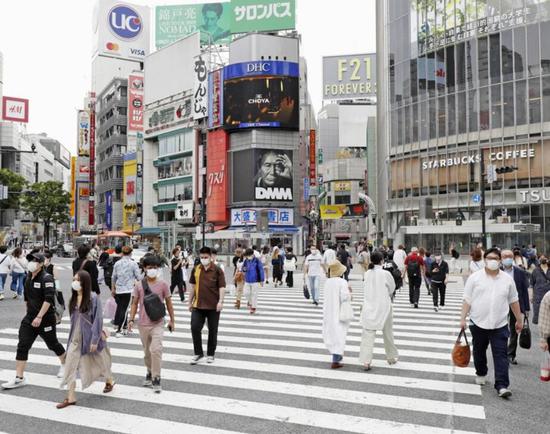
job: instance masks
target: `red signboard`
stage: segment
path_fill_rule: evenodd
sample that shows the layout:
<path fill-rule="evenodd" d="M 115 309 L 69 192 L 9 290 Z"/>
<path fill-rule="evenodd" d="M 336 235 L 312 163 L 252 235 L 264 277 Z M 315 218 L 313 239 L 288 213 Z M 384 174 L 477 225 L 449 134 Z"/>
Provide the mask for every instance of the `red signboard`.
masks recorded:
<path fill-rule="evenodd" d="M 144 99 L 144 85 L 143 76 L 137 75 L 130 75 L 128 79 L 128 131 L 136 131 L 140 132 L 143 131 Z"/>
<path fill-rule="evenodd" d="M 309 170 L 310 186 L 315 186 L 317 182 L 316 171 L 316 131 L 312 129 L 309 134 Z"/>
<path fill-rule="evenodd" d="M 227 133 L 222 129 L 208 132 L 207 139 L 207 189 L 206 193 L 207 197 L 207 221 L 212 223 L 221 224 L 227 224 L 229 219 L 227 195 L 228 179 L 228 160 L 229 138 Z"/>
<path fill-rule="evenodd" d="M 16 122 L 27 123 L 29 118 L 29 100 L 19 98 L 4 96 L 2 100 L 2 119 L 6 121 L 12 121 Z"/>
<path fill-rule="evenodd" d="M 90 135 L 89 139 L 90 147 L 89 156 L 90 154 L 89 179 L 89 199 L 88 206 L 89 210 L 88 219 L 88 224 L 92 227 L 95 223 L 95 138 L 96 116 L 95 110 L 96 100 L 95 92 L 89 92 L 88 107 L 90 118 Z"/>
<path fill-rule="evenodd" d="M 221 126 L 223 113 L 222 100 L 223 94 L 222 96 L 223 88 L 222 69 L 218 69 L 210 73 L 209 78 L 209 86 L 208 90 L 209 94 L 209 111 L 208 128 L 216 128 Z"/>

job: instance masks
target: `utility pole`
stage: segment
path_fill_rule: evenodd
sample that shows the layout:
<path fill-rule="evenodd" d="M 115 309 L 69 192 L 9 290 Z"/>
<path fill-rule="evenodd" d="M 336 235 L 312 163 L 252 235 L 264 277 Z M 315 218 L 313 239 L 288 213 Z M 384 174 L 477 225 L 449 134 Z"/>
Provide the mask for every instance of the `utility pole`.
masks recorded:
<path fill-rule="evenodd" d="M 487 249 L 487 242 L 486 219 L 486 208 L 485 185 L 485 176 L 486 178 L 484 159 L 484 151 L 483 147 L 480 151 L 480 194 L 481 198 L 480 203 L 480 207 L 482 226 L 482 242 L 484 249 Z"/>
<path fill-rule="evenodd" d="M 207 177 L 205 172 L 202 177 L 202 186 L 201 209 L 201 213 L 200 218 L 201 222 L 202 240 L 202 245 L 204 248 L 205 244 L 206 218 L 206 199 L 207 181 Z"/>

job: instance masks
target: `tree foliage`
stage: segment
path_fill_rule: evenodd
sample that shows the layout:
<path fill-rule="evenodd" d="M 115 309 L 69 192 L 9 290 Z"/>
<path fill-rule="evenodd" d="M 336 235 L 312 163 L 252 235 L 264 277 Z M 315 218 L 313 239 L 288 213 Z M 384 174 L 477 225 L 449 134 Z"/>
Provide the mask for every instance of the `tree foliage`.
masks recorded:
<path fill-rule="evenodd" d="M 51 224 L 62 224 L 70 221 L 69 210 L 71 199 L 70 193 L 63 190 L 63 186 L 61 182 L 51 181 L 34 183 L 23 197 L 22 202 L 22 209 L 26 212 L 33 216 L 35 220 L 40 221 L 44 224 L 45 242 L 49 245 L 49 235 Z"/>
<path fill-rule="evenodd" d="M 0 209 L 16 209 L 16 210 L 20 208 L 20 194 L 23 189 L 27 183 L 25 178 L 7 169 L 0 169 L 0 184 L 8 187 L 8 199 L 0 200 Z"/>

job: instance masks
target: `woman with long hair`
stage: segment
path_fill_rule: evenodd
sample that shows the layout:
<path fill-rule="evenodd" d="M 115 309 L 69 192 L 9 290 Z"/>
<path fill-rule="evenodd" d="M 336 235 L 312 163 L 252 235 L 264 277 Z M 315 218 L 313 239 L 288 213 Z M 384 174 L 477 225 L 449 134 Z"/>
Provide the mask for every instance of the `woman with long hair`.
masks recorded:
<path fill-rule="evenodd" d="M 13 297 L 14 299 L 16 298 L 23 299 L 24 285 L 25 280 L 27 271 L 28 262 L 24 256 L 21 247 L 17 247 L 12 253 L 11 274 L 12 279 L 11 286 L 11 290 L 15 293 Z"/>
<path fill-rule="evenodd" d="M 108 393 L 112 391 L 115 383 L 111 371 L 111 355 L 105 340 L 106 336 L 103 330 L 103 319 L 101 302 L 97 294 L 92 292 L 92 284 L 90 275 L 87 271 L 81 270 L 74 275 L 72 286 L 72 293 L 69 305 L 71 324 L 67 346 L 67 353 L 64 376 L 60 387 L 68 386 L 68 391 L 66 399 L 56 406 L 59 410 L 76 404 L 76 397 L 75 392 L 77 372 L 81 379 L 83 390 L 90 386 L 93 382 L 100 378 L 104 378 L 106 382 L 103 392 Z"/>
<path fill-rule="evenodd" d="M 273 272 L 272 270 L 274 286 L 276 287 L 282 284 L 283 268 L 282 270 L 282 258 L 279 246 L 274 246 L 272 254 L 272 266 Z"/>

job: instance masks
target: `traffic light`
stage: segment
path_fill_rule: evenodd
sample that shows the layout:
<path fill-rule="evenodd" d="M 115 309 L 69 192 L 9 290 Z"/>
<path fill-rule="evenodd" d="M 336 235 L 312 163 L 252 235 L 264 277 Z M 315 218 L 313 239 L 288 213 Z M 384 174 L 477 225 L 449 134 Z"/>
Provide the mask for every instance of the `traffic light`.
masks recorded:
<path fill-rule="evenodd" d="M 496 173 L 498 174 L 502 174 L 511 173 L 519 169 L 518 168 L 517 166 L 502 166 L 504 167 L 500 167 L 496 168 Z"/>

